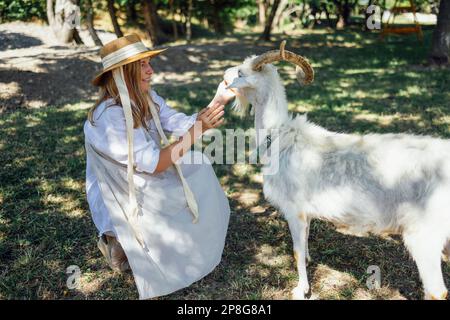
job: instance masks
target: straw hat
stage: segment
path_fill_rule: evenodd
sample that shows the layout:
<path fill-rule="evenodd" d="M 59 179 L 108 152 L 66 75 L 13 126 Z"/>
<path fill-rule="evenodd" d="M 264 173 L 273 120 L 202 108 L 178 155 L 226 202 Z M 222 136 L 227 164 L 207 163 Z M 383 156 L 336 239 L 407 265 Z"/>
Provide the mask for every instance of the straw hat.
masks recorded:
<path fill-rule="evenodd" d="M 100 51 L 100 55 L 102 60 L 103 70 L 92 79 L 92 84 L 95 86 L 100 86 L 102 78 L 105 73 L 123 65 L 145 58 L 152 58 L 158 55 L 168 48 L 157 50 L 152 50 L 146 47 L 137 34 L 131 34 L 112 41 L 103 46 Z"/>

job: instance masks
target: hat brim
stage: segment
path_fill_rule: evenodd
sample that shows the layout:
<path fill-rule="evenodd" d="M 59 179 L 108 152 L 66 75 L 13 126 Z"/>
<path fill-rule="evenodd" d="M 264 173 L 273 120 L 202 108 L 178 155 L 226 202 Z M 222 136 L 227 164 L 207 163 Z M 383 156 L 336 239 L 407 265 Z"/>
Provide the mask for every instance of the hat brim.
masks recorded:
<path fill-rule="evenodd" d="M 163 48 L 165 49 L 155 50 L 151 50 L 140 53 L 132 57 L 126 59 L 103 70 L 94 77 L 91 82 L 94 86 L 99 86 L 101 83 L 102 78 L 105 73 L 121 66 L 140 60 L 146 58 L 152 58 L 160 54 L 168 49 L 169 48 Z"/>

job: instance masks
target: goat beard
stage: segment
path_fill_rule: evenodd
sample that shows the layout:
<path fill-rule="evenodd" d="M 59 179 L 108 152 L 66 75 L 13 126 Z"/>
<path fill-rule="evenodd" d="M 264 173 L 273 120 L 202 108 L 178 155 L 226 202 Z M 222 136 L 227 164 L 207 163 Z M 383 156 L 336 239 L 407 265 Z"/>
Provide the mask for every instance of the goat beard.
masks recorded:
<path fill-rule="evenodd" d="M 237 112 L 240 117 L 245 117 L 248 113 L 250 108 L 250 114 L 253 115 L 253 109 L 248 101 L 243 95 L 239 94 L 240 95 L 236 95 L 236 97 L 232 106 L 232 109 Z"/>

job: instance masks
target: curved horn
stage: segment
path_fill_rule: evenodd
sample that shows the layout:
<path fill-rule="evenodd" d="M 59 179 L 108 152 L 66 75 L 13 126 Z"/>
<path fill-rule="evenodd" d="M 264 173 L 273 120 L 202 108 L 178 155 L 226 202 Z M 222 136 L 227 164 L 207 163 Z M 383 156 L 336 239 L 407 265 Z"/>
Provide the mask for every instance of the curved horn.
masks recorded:
<path fill-rule="evenodd" d="M 266 64 L 279 61 L 287 61 L 292 63 L 296 65 L 296 77 L 300 84 L 305 85 L 312 83 L 314 79 L 314 71 L 312 67 L 307 59 L 290 51 L 284 49 L 286 42 L 285 39 L 280 45 L 280 50 L 272 50 L 265 53 L 255 58 L 252 65 L 252 69 L 255 71 L 260 71 L 265 63 Z"/>

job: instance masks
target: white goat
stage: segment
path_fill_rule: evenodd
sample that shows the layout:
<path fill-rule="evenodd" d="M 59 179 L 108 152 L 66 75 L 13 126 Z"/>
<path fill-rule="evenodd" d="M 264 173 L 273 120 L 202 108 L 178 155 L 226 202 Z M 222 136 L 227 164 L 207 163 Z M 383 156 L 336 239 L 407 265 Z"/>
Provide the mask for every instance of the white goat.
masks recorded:
<path fill-rule="evenodd" d="M 307 60 L 289 51 L 285 51 L 283 42 L 279 50 L 270 51 L 260 56 L 247 58 L 243 64 L 226 70 L 224 78 L 237 93 L 237 103 L 243 110 L 251 104 L 254 112 L 256 129 L 277 129 L 279 133 L 279 170 L 276 174 L 264 175 L 263 191 L 266 199 L 282 212 L 289 224 L 300 281 L 292 293 L 294 299 L 302 299 L 309 290 L 306 268 L 306 262 L 309 258 L 307 245 L 310 219 L 315 218 L 325 220 L 359 233 L 390 234 L 401 234 L 405 244 L 417 265 L 423 285 L 426 299 L 445 299 L 447 295 L 441 268 L 441 253 L 450 254 L 450 141 L 435 138 L 402 134 L 373 134 L 367 135 L 343 134 L 331 132 L 309 122 L 304 115 L 292 116 L 288 112 L 285 90 L 276 68 L 269 63 L 282 60 L 297 64 L 297 78 L 304 83 L 312 82 L 314 73 Z"/>

